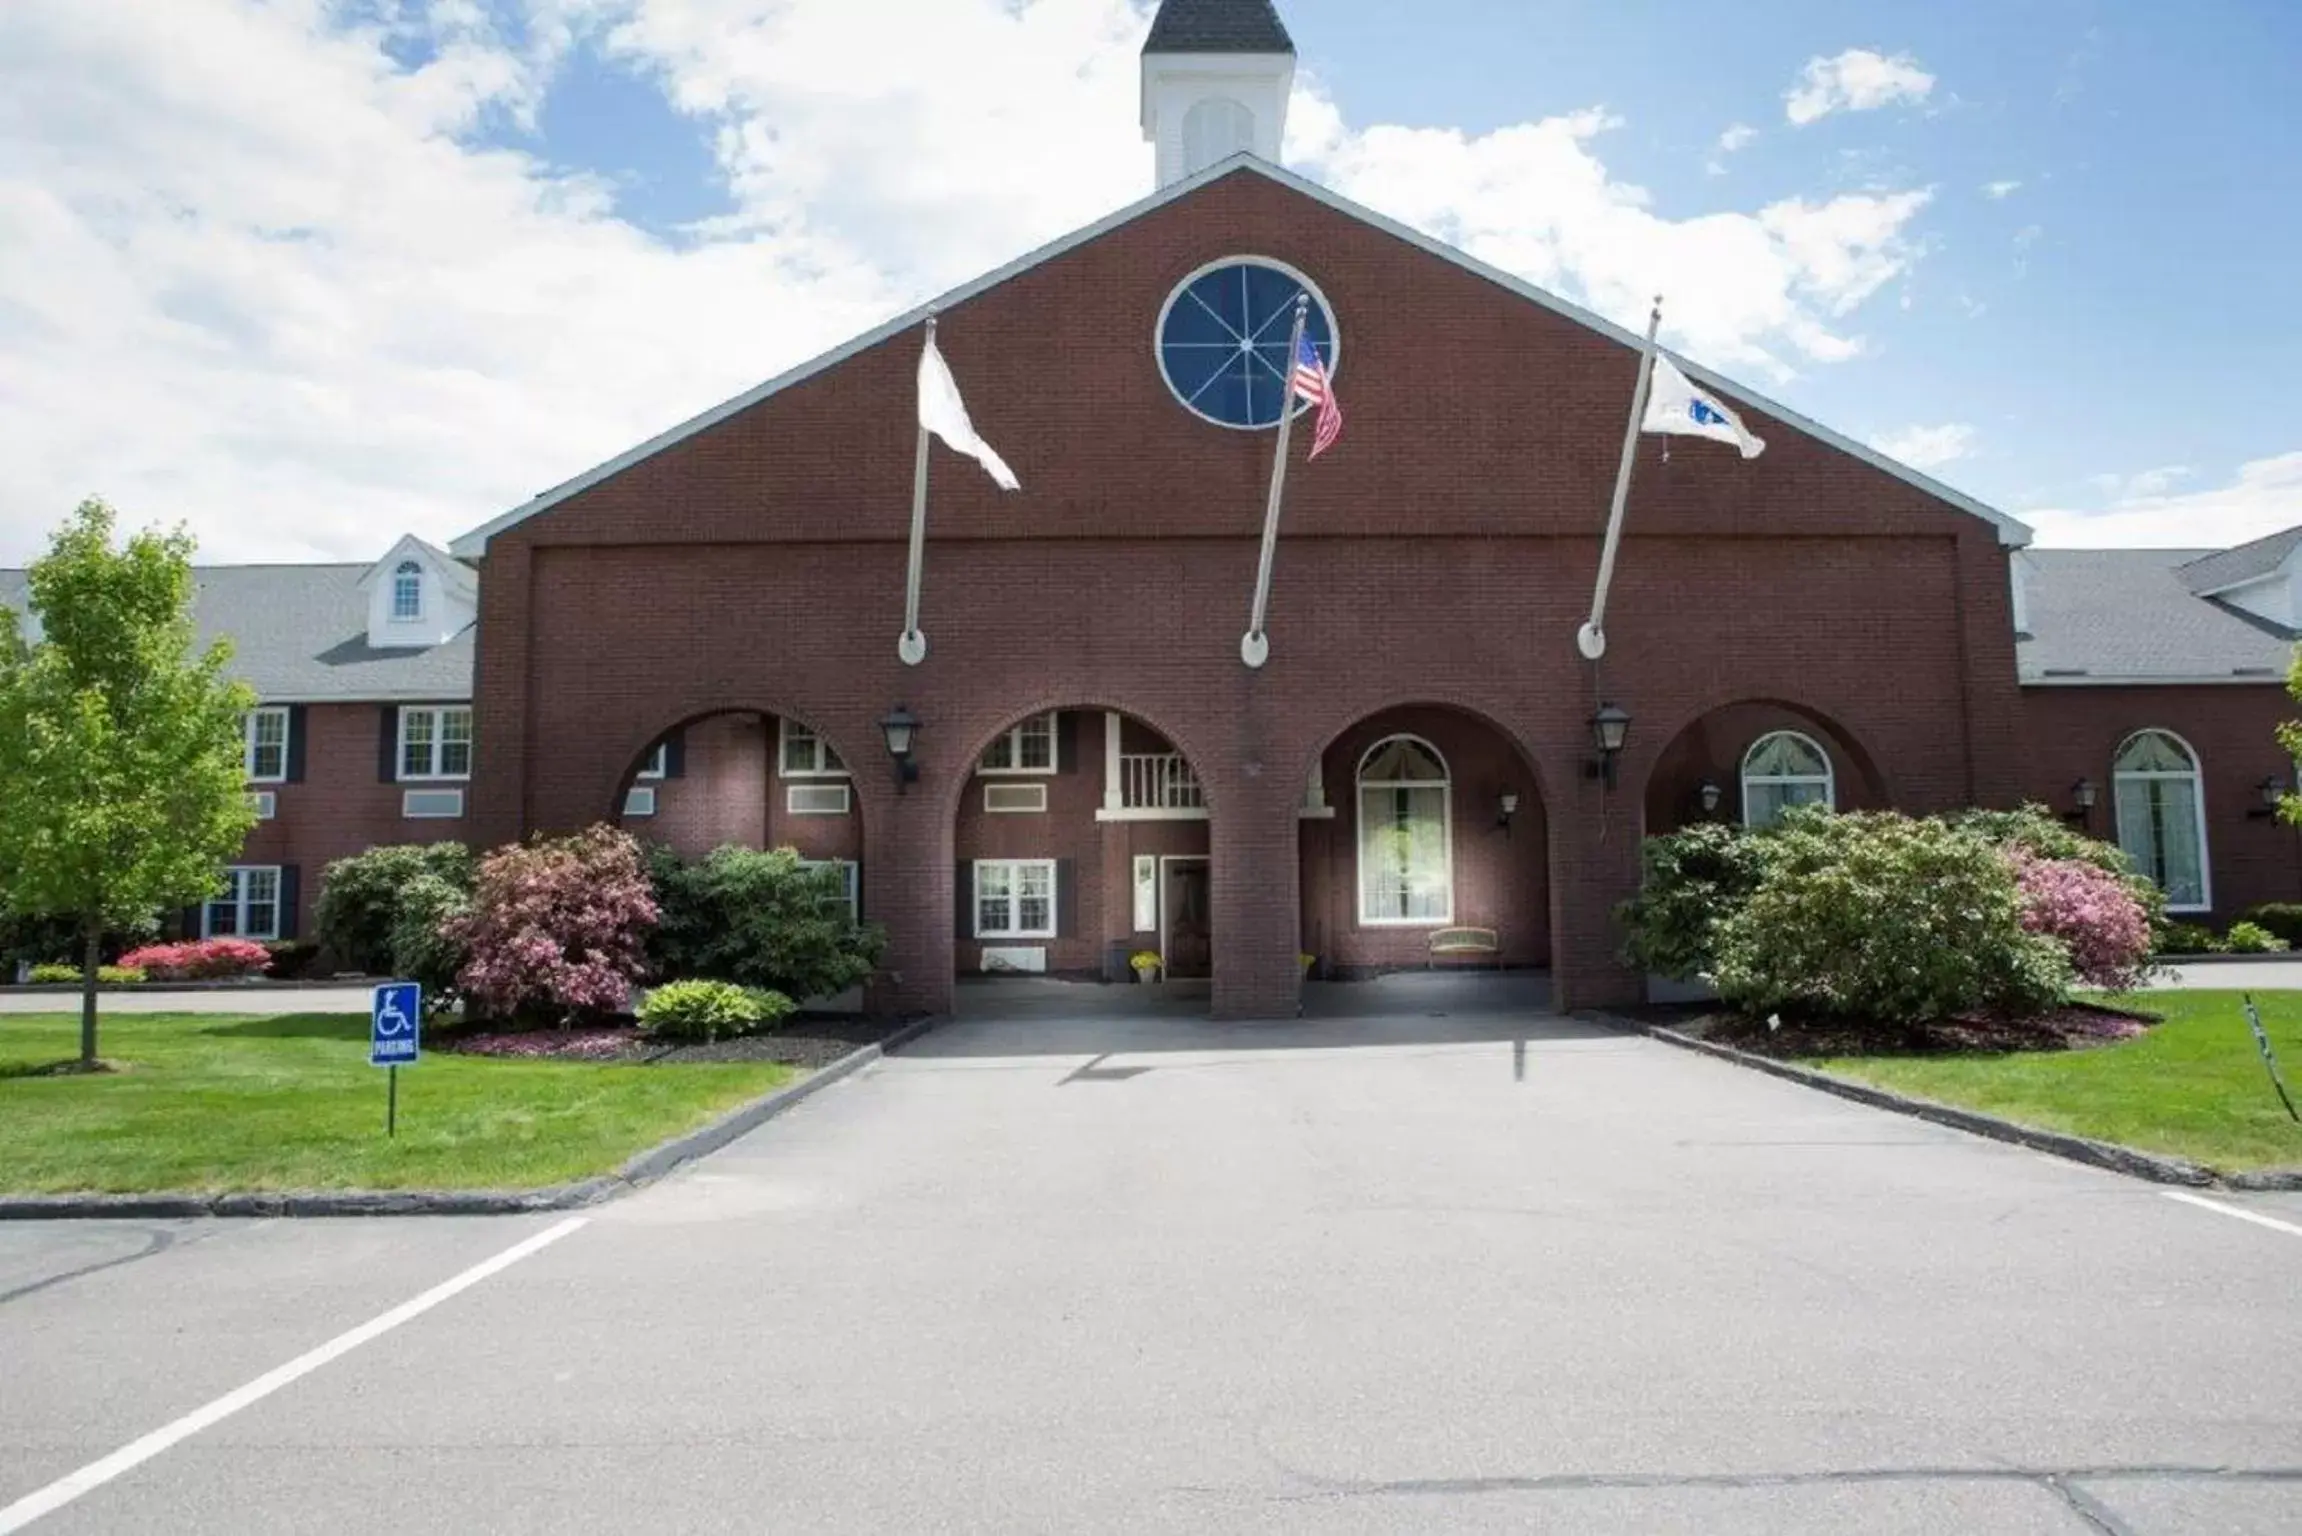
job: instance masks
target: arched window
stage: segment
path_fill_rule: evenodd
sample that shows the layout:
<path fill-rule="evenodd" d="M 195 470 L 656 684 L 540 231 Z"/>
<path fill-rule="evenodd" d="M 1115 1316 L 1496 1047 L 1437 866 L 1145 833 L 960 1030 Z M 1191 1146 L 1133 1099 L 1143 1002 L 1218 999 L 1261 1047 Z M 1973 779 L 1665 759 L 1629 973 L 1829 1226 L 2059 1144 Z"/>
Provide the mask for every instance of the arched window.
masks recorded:
<path fill-rule="evenodd" d="M 1793 805 L 1816 804 L 1835 809 L 1835 783 L 1833 767 L 1826 751 L 1812 739 L 1795 731 L 1777 731 L 1760 737 L 1746 752 L 1741 771 L 1744 825 L 1755 828 L 1772 826 Z"/>
<path fill-rule="evenodd" d="M 393 578 L 391 615 L 394 621 L 410 621 L 422 618 L 422 566 L 414 561 L 405 561 L 394 570 Z"/>
<path fill-rule="evenodd" d="M 1226 97 L 1209 97 L 1192 104 L 1183 118 L 1184 165 L 1186 175 L 1197 173 L 1238 152 L 1254 149 L 1254 114 L 1240 102 Z"/>
<path fill-rule="evenodd" d="M 1431 744 L 1411 736 L 1392 736 L 1376 743 L 1362 758 L 1358 772 L 1360 922 L 1371 925 L 1445 925 L 1453 920 L 1451 852 L 1451 785 L 1446 762 Z"/>
<path fill-rule="evenodd" d="M 2114 794 L 2118 843 L 2141 872 L 2162 886 L 2170 911 L 2204 911 L 2210 904 L 2202 791 L 2198 758 L 2188 745 L 2168 731 L 2154 729 L 2137 732 L 2121 746 L 2114 760 Z"/>

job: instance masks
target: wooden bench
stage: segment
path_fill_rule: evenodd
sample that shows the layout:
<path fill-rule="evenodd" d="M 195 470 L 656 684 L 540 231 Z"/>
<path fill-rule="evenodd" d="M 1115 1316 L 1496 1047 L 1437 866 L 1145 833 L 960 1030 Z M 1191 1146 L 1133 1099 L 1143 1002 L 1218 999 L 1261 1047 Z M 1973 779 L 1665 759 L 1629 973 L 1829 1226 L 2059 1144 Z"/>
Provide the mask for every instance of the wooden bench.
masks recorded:
<path fill-rule="evenodd" d="M 1427 969 L 1433 967 L 1442 958 L 1470 957 L 1491 957 L 1497 969 L 1501 969 L 1499 934 L 1495 929 L 1476 927 L 1450 927 L 1436 930 L 1431 934 L 1428 945 Z"/>

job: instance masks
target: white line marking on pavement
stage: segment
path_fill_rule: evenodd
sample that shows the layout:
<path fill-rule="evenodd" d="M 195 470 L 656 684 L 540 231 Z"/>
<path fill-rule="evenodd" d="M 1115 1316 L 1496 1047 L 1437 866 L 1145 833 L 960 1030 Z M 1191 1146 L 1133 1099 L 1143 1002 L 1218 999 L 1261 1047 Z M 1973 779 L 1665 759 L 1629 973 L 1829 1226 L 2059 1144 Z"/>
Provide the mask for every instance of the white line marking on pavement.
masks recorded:
<path fill-rule="evenodd" d="M 2302 1226 L 2290 1223 L 2186 1192 L 2174 1191 L 2161 1191 L 2169 1198 L 2297 1236 L 2302 1236 Z M 0 1523 L 0 1533 L 4 1533 L 8 1527 Z"/>
<path fill-rule="evenodd" d="M 16 1532 L 192 1436 L 539 1251 L 584 1226 L 589 1218 L 570 1217 L 217 1399 L 0 1510 L 0 1536 Z"/>

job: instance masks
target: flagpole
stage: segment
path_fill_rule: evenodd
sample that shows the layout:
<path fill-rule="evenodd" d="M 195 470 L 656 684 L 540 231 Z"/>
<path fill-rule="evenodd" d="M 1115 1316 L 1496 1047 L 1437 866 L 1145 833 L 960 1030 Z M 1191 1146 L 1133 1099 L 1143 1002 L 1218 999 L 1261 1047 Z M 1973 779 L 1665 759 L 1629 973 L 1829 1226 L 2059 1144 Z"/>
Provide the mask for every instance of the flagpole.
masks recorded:
<path fill-rule="evenodd" d="M 930 455 L 930 435 L 923 414 L 918 429 L 915 457 L 915 479 L 908 560 L 904 630 L 899 638 L 899 657 L 906 665 L 917 666 L 923 662 L 928 650 L 926 638 L 919 628 L 918 619 L 922 584 L 927 495 Z M 925 340 L 923 350 L 934 347 L 937 321 L 931 313 L 925 323 Z"/>
<path fill-rule="evenodd" d="M 1577 646 L 1582 656 L 1595 662 L 1605 654 L 1606 644 L 1603 629 L 1603 617 L 1618 547 L 1636 448 L 1652 374 L 1662 298 L 1658 295 L 1654 300 L 1643 348 L 1632 407 L 1625 435 L 1589 620 L 1577 631 Z"/>
<path fill-rule="evenodd" d="M 1256 581 L 1248 629 L 1241 641 L 1241 660 L 1251 669 L 1260 669 L 1268 659 L 1269 647 L 1265 627 L 1278 524 L 1281 507 L 1295 404 L 1294 368 L 1306 327 L 1309 296 L 1307 292 L 1298 295 L 1282 380 L 1280 414 Z"/>

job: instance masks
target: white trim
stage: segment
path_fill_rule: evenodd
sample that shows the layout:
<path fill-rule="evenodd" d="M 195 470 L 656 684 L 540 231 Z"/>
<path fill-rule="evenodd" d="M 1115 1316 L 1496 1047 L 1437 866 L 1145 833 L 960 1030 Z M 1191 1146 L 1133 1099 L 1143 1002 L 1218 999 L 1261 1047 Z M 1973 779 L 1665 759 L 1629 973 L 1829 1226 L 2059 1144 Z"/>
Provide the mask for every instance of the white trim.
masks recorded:
<path fill-rule="evenodd" d="M 243 718 L 243 765 L 245 781 L 255 784 L 277 784 L 287 782 L 287 771 L 292 749 L 293 716 L 288 706 L 273 704 L 251 708 Z M 280 771 L 275 774 L 260 774 L 255 771 L 257 751 L 257 722 L 264 717 L 276 717 L 280 722 Z"/>
<path fill-rule="evenodd" d="M 2284 687 L 2283 675 L 2271 667 L 2211 675 L 2039 675 L 2019 678 L 2021 687 L 2153 686 L 2177 686 L 2181 687 L 2243 685 Z"/>
<path fill-rule="evenodd" d="M 1044 783 L 1001 782 L 983 784 L 983 809 L 986 814 L 1030 814 L 1045 813 L 1048 808 L 1048 786 Z M 1004 796 L 1019 803 L 1000 804 L 995 802 Z"/>
<path fill-rule="evenodd" d="M 622 814 L 626 818 L 642 818 L 656 816 L 658 807 L 656 788 L 652 785 L 642 785 L 634 784 L 627 792 Z"/>
<path fill-rule="evenodd" d="M 1412 733 L 1396 732 L 1379 739 L 1363 752 L 1353 776 L 1354 806 L 1354 915 L 1361 928 L 1437 928 L 1455 925 L 1455 871 L 1452 842 L 1452 771 L 1446 756 L 1430 741 Z M 1368 917 L 1363 865 L 1367 831 L 1364 795 L 1371 784 L 1365 777 L 1366 763 L 1382 748 L 1401 740 L 1417 744 L 1439 764 L 1443 777 L 1438 780 L 1372 780 L 1373 788 L 1439 789 L 1442 793 L 1441 819 L 1447 899 L 1444 915 L 1434 917 Z"/>
<path fill-rule="evenodd" d="M 1159 866 L 1157 857 L 1152 855 L 1134 855 L 1131 862 L 1131 932 L 1136 934 L 1149 933 L 1158 934 L 1160 930 Z"/>
<path fill-rule="evenodd" d="M 1636 351 L 1644 341 L 1612 322 L 1258 157 L 1244 152 L 1183 179 L 960 286 L 712 408 L 552 488 L 454 540 L 449 551 L 462 560 L 483 557 L 492 538 L 647 459 L 918 325 L 931 315 L 944 312 L 1228 176 L 1241 173 L 1259 174 L 1376 230 L 1386 233 Z M 1956 508 L 1996 526 L 2003 545 L 2018 547 L 2031 543 L 2032 530 L 2018 520 L 1688 360 L 1664 351 L 1688 376 L 1743 401 L 1769 417 L 1855 457 Z"/>
<path fill-rule="evenodd" d="M 2177 905 L 2170 900 L 2165 909 L 2168 913 L 2204 913 L 2213 909 L 2211 856 L 2205 808 L 2203 758 L 2188 740 L 2172 730 L 2161 727 L 2145 727 L 2134 731 L 2120 741 L 2112 756 L 2112 843 L 2125 851 L 2119 836 L 2119 798 L 2122 781 L 2188 780 L 2193 786 L 2193 809 L 2198 852 L 2200 901 L 2195 904 Z M 2147 770 L 2119 770 L 2118 758 L 2144 735 L 2161 735 L 2179 746 L 2189 758 L 2188 771 Z"/>
<path fill-rule="evenodd" d="M 1179 863 L 1196 862 L 1209 865 L 1211 883 L 1211 856 L 1206 854 L 1188 855 L 1159 855 L 1157 879 L 1158 923 L 1158 949 L 1161 960 L 1162 977 L 1172 976 L 1169 961 L 1169 944 L 1170 912 L 1167 898 L 1170 888 L 1170 866 Z"/>
<path fill-rule="evenodd" d="M 1752 784 L 1787 786 L 1819 784 L 1823 790 L 1822 804 L 1828 809 L 1836 810 L 1835 763 L 1826 747 L 1813 737 L 1796 730 L 1782 729 L 1764 732 L 1750 743 L 1742 757 L 1738 770 L 1741 820 L 1745 827 L 1751 827 L 1751 788 Z M 1752 760 L 1764 746 L 1784 738 L 1801 742 L 1822 760 L 1824 768 L 1821 774 L 1753 775 L 1750 766 Z"/>
<path fill-rule="evenodd" d="M 1167 372 L 1163 351 L 1163 334 L 1170 315 L 1191 286 L 1209 274 L 1230 265 L 1253 264 L 1269 268 L 1300 284 L 1323 314 L 1330 334 L 1329 379 L 1338 377 L 1342 355 L 1340 328 L 1336 312 L 1317 283 L 1307 274 L 1283 260 L 1249 252 L 1239 252 L 1204 263 L 1175 284 L 1160 308 L 1151 336 L 1154 367 L 1176 402 L 1197 419 L 1225 430 L 1256 432 L 1276 430 L 1277 420 L 1269 425 L 1227 422 L 1201 411 L 1183 395 Z M 1279 382 L 1283 398 L 1293 406 L 1296 417 L 1313 408 L 1311 402 L 1297 397 L 1291 388 L 1292 358 L 1287 377 Z"/>
<path fill-rule="evenodd" d="M 786 788 L 785 804 L 786 814 L 792 816 L 845 816 L 852 810 L 852 786 L 844 780 L 790 783 Z"/>
<path fill-rule="evenodd" d="M 277 819 L 277 793 L 270 790 L 255 791 L 247 791 L 247 797 L 258 821 Z"/>
<path fill-rule="evenodd" d="M 1119 810 L 1124 804 L 1121 775 L 1123 724 L 1121 714 L 1108 710 L 1105 714 L 1104 749 L 1105 778 L 1103 808 L 1107 810 Z"/>
<path fill-rule="evenodd" d="M 426 617 L 425 586 L 424 578 L 427 573 L 423 562 L 406 558 L 394 565 L 389 576 L 390 586 L 387 598 L 387 616 L 390 623 L 419 623 Z M 402 613 L 400 606 L 401 578 L 413 576 L 415 600 L 413 611 Z"/>
<path fill-rule="evenodd" d="M 668 740 L 658 740 L 634 777 L 640 780 L 661 780 L 668 776 Z"/>
<path fill-rule="evenodd" d="M 790 779 L 821 778 L 847 779 L 852 776 L 850 768 L 837 755 L 825 738 L 811 726 L 785 717 L 778 717 L 776 760 L 778 777 Z M 806 769 L 792 769 L 787 767 L 790 736 L 795 727 L 814 744 L 813 760 L 817 766 Z M 840 766 L 829 768 L 822 766 L 827 758 L 838 761 Z"/>
<path fill-rule="evenodd" d="M 860 864 L 858 860 L 846 859 L 823 859 L 817 860 L 803 858 L 797 861 L 802 869 L 837 868 L 844 872 L 846 888 L 846 902 L 852 920 L 860 921 L 859 883 Z"/>
<path fill-rule="evenodd" d="M 1059 772 L 1061 745 L 1056 710 L 1029 717 L 994 736 L 978 757 L 975 773 L 980 776 L 1052 776 Z M 1043 767 L 988 767 L 984 762 L 994 747 L 1004 741 L 1009 745 L 1010 762 L 1019 762 L 1022 754 L 1022 734 L 1027 728 L 1043 722 L 1047 733 L 1048 763 Z"/>
<path fill-rule="evenodd" d="M 204 901 L 200 909 L 200 938 L 229 937 L 256 940 L 277 940 L 279 936 L 282 896 L 282 865 L 232 865 L 222 871 L 229 877 L 227 892 Z M 247 876 L 269 873 L 272 878 L 271 906 L 274 911 L 269 931 L 251 932 L 248 920 L 248 909 L 251 904 L 247 891 Z M 231 906 L 235 913 L 235 932 L 219 936 L 213 931 L 212 910 L 217 905 Z"/>
<path fill-rule="evenodd" d="M 414 787 L 403 790 L 402 820 L 460 819 L 464 814 L 464 791 L 461 787 L 431 788 Z"/>
<path fill-rule="evenodd" d="M 1058 862 L 1051 858 L 1026 859 L 981 859 L 972 861 L 972 928 L 975 939 L 1002 942 L 1019 939 L 1055 939 L 1059 925 L 1060 899 Z M 1043 867 L 1047 873 L 1047 926 L 1043 929 L 1014 928 L 986 931 L 982 925 L 983 873 L 988 867 L 1002 867 L 1018 873 L 1024 869 Z M 1011 883 L 1010 893 L 1004 898 L 1008 904 L 1007 915 L 1011 921 L 1018 919 L 1021 896 Z"/>
<path fill-rule="evenodd" d="M 395 746 L 395 783 L 462 783 L 471 779 L 470 767 L 459 773 L 445 773 L 437 771 L 446 737 L 445 726 L 447 714 L 460 711 L 467 719 L 465 742 L 469 753 L 476 757 L 476 718 L 470 704 L 449 703 L 424 705 L 402 704 L 397 709 L 397 738 Z M 429 758 L 433 771 L 415 773 L 407 770 L 408 724 L 411 716 L 420 713 L 434 716 Z"/>
<path fill-rule="evenodd" d="M 1111 809 L 1099 806 L 1094 813 L 1094 821 L 1108 823 L 1137 822 L 1187 822 L 1211 820 L 1211 811 L 1204 806 L 1171 808 L 1147 807 Z"/>

